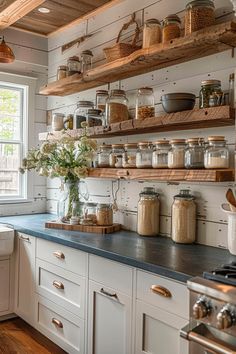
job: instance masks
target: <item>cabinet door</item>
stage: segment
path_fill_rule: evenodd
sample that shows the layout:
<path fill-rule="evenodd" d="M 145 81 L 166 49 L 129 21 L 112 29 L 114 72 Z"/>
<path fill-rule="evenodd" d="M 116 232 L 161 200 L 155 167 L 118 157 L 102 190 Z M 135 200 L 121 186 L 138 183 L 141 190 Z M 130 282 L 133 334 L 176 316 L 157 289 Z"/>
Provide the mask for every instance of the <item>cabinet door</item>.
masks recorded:
<path fill-rule="evenodd" d="M 9 260 L 4 260 L 0 261 L 0 277 L 1 281 L 0 290 L 0 313 L 9 310 L 10 300 L 10 271 Z"/>
<path fill-rule="evenodd" d="M 89 306 L 88 329 L 88 354 L 132 354 L 131 345 L 131 324 L 132 302 L 131 298 L 123 294 L 112 289 L 92 281 L 89 281 Z"/>
<path fill-rule="evenodd" d="M 180 338 L 179 332 L 181 328 L 187 324 L 185 319 L 183 319 L 175 315 L 161 309 L 145 303 L 141 301 L 137 301 L 136 306 L 136 354 L 188 354 L 188 344 L 182 340 Z"/>
<path fill-rule="evenodd" d="M 35 238 L 29 235 L 19 233 L 17 239 L 16 269 L 16 295 L 15 312 L 27 322 L 33 325 L 34 323 L 34 307 L 35 285 Z"/>

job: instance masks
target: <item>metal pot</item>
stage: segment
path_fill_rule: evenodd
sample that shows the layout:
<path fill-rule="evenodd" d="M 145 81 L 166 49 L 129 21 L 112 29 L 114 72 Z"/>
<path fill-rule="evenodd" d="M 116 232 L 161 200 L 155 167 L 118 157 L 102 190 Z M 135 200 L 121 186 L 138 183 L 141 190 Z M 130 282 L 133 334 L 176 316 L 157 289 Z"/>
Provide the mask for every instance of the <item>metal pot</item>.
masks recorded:
<path fill-rule="evenodd" d="M 166 113 L 172 113 L 187 110 L 191 110 L 193 109 L 195 105 L 196 97 L 194 94 L 186 93 L 168 93 L 170 94 L 166 94 L 161 97 L 162 106 Z"/>

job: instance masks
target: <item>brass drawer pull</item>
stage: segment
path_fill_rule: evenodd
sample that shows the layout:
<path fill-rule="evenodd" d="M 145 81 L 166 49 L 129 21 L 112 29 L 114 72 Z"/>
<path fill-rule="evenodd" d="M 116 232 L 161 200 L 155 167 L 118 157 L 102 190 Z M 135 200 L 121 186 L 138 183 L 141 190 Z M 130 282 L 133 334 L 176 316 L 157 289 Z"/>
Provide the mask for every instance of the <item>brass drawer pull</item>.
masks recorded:
<path fill-rule="evenodd" d="M 117 298 L 117 294 L 115 293 L 111 293 L 107 291 L 102 288 L 101 288 L 100 292 L 105 295 L 110 297 Z"/>
<path fill-rule="evenodd" d="M 25 236 L 22 236 L 21 234 L 20 239 L 21 240 L 25 241 L 30 242 L 30 238 Z"/>
<path fill-rule="evenodd" d="M 63 323 L 59 320 L 55 318 L 52 318 L 52 323 L 54 324 L 59 328 L 63 328 Z"/>
<path fill-rule="evenodd" d="M 65 259 L 65 255 L 60 251 L 54 251 L 53 254 L 56 258 L 63 259 Z"/>
<path fill-rule="evenodd" d="M 58 289 L 62 289 L 63 291 L 64 287 L 64 284 L 55 280 L 54 282 L 53 280 L 53 286 Z"/>
<path fill-rule="evenodd" d="M 152 285 L 150 289 L 152 292 L 159 295 L 167 298 L 171 298 L 172 296 L 171 292 L 167 289 L 166 288 L 159 285 Z"/>

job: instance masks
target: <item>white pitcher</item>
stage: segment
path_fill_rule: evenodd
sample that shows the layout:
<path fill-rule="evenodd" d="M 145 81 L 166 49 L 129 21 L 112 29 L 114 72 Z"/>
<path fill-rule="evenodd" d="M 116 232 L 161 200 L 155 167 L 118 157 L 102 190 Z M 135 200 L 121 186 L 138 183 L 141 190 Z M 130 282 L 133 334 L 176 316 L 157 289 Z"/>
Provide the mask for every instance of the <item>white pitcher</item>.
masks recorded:
<path fill-rule="evenodd" d="M 231 211 L 229 204 L 225 204 L 227 203 L 221 205 L 222 209 L 228 216 L 228 247 L 229 251 L 232 255 L 236 255 L 236 212 Z"/>

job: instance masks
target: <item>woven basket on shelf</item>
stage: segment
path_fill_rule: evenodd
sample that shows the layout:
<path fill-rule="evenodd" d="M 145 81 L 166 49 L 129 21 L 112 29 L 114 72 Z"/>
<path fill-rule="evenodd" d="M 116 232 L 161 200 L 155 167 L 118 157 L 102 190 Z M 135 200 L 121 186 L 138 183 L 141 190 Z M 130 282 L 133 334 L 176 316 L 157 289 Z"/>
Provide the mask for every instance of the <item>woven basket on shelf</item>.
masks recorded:
<path fill-rule="evenodd" d="M 121 29 L 118 35 L 116 42 L 116 44 L 112 47 L 105 48 L 103 49 L 106 57 L 106 60 L 109 62 L 113 61 L 117 59 L 125 57 L 131 54 L 135 51 L 141 48 L 141 47 L 136 45 L 137 39 L 138 41 L 140 31 L 139 26 L 136 20 L 135 19 L 135 14 L 133 14 L 130 21 L 124 24 Z M 133 24 L 134 24 L 136 25 L 135 32 L 131 43 L 120 43 L 120 38 L 123 31 L 128 29 L 128 27 Z"/>

